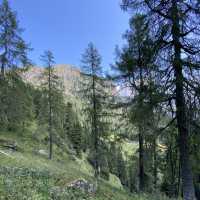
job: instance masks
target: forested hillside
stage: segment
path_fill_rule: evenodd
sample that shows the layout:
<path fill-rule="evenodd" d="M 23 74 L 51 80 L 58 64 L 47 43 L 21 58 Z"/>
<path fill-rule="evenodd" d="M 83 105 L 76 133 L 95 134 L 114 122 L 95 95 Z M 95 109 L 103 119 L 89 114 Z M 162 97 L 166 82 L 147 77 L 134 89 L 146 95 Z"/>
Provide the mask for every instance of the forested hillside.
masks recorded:
<path fill-rule="evenodd" d="M 193 200 L 200 199 L 200 141 L 199 108 L 200 86 L 199 82 L 200 56 L 200 40 L 199 36 L 200 16 L 200 2 L 196 0 L 187 1 L 177 0 L 120 0 L 121 10 L 130 14 L 129 27 L 123 34 L 124 44 L 116 49 L 116 59 L 109 69 L 102 65 L 102 57 L 93 43 L 89 43 L 80 58 L 81 62 L 79 67 L 65 64 L 57 64 L 53 51 L 47 50 L 40 56 L 41 66 L 37 66 L 34 61 L 29 58 L 30 51 L 34 51 L 29 43 L 24 40 L 17 14 L 12 9 L 8 0 L 1 0 L 0 5 L 0 151 L 0 200 L 62 200 L 66 199 L 73 200 L 91 199 L 96 200 L 164 200 L 174 199 Z"/>

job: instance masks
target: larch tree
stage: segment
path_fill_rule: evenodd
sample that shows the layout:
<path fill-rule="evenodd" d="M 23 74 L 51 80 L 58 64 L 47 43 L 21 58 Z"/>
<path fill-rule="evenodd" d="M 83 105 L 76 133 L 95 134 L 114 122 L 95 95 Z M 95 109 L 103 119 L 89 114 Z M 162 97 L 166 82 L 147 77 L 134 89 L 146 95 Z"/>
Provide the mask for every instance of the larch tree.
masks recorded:
<path fill-rule="evenodd" d="M 184 200 L 194 200 L 195 198 L 194 186 L 192 168 L 190 160 L 190 147 L 188 121 L 187 113 L 188 107 L 186 95 L 186 88 L 190 87 L 190 95 L 198 95 L 196 89 L 198 84 L 194 84 L 198 79 L 197 73 L 198 74 L 200 63 L 199 54 L 200 50 L 199 46 L 200 6 L 200 2 L 196 0 L 187 1 L 179 0 L 123 0 L 123 8 L 126 10 L 131 10 L 134 14 L 138 11 L 146 14 L 151 22 L 152 26 L 152 30 L 160 30 L 162 37 L 159 36 L 158 39 L 163 48 L 159 51 L 163 54 L 167 52 L 167 56 L 163 57 L 163 62 L 165 62 L 161 69 L 166 71 L 165 81 L 171 84 L 170 91 L 172 91 L 173 97 L 169 100 L 174 102 L 176 109 L 176 118 L 179 136 L 179 140 L 178 144 L 180 153 L 181 173 L 183 190 L 183 196 Z"/>
<path fill-rule="evenodd" d="M 22 30 L 19 26 L 19 24 L 15 12 L 11 10 L 8 0 L 3 0 L 1 5 L 0 6 L 0 55 L 1 73 L 1 77 L 4 77 L 6 69 L 15 69 L 21 65 L 20 67 L 29 65 L 30 63 L 27 54 L 30 49 L 21 36 Z"/>
<path fill-rule="evenodd" d="M 75 110 L 72 103 L 68 102 L 65 109 L 64 129 L 64 132 L 65 134 L 71 142 L 73 146 L 73 147 L 76 151 L 77 156 L 81 157 L 81 152 L 83 148 L 82 145 L 82 129 L 79 117 L 78 118 L 78 114 Z"/>
<path fill-rule="evenodd" d="M 100 168 L 99 157 L 101 153 L 99 148 L 100 148 L 102 136 L 104 135 L 105 130 L 105 124 L 103 120 L 103 103 L 105 99 L 105 95 L 104 80 L 102 76 L 101 57 L 98 51 L 92 43 L 90 43 L 84 54 L 82 56 L 82 61 L 83 79 L 81 82 L 81 86 L 80 93 L 84 100 L 85 104 L 84 109 L 87 120 L 91 131 L 92 152 L 93 161 L 95 172 L 96 183 L 98 187 L 98 182 L 100 174 Z"/>
<path fill-rule="evenodd" d="M 0 69 L 1 67 L 0 74 L 0 115 L 1 121 L 8 125 L 11 129 L 15 127 L 25 123 L 26 120 L 30 119 L 31 111 L 32 113 L 31 98 L 27 86 L 23 81 L 20 75 L 20 71 L 22 71 L 22 67 L 27 67 L 30 65 L 30 61 L 28 57 L 28 52 L 31 50 L 21 36 L 22 30 L 19 26 L 16 14 L 11 8 L 8 0 L 3 0 L 0 5 Z"/>
<path fill-rule="evenodd" d="M 55 62 L 54 59 L 53 53 L 50 51 L 45 51 L 43 56 L 42 54 L 41 59 L 45 64 L 46 68 L 45 68 L 41 78 L 42 78 L 42 83 L 43 95 L 42 102 L 43 100 L 41 111 L 42 111 L 41 115 L 45 122 L 46 120 L 48 124 L 49 142 L 49 159 L 52 159 L 53 151 L 53 140 L 54 142 L 53 135 L 53 130 L 58 129 L 57 122 L 58 124 L 58 120 L 61 121 L 60 113 L 64 117 L 64 113 L 62 114 L 64 106 L 64 101 L 63 92 L 61 87 L 61 83 L 58 76 L 56 75 L 54 67 Z"/>
<path fill-rule="evenodd" d="M 145 132 L 147 132 L 147 123 L 152 116 L 150 118 L 150 113 L 152 114 L 149 109 L 149 93 L 150 89 L 149 84 L 149 74 L 153 75 L 152 74 L 153 70 L 155 75 L 155 69 L 154 62 L 157 53 L 156 46 L 150 36 L 149 31 L 149 26 L 147 21 L 144 15 L 138 15 L 130 19 L 130 30 L 126 32 L 125 37 L 127 41 L 127 45 L 120 51 L 118 53 L 118 60 L 116 63 L 117 70 L 120 72 L 119 79 L 123 80 L 130 89 L 132 93 L 132 99 L 130 103 L 131 107 L 131 115 L 132 121 L 136 126 L 138 130 L 139 152 L 139 187 L 140 191 L 144 191 L 145 187 L 145 180 L 144 157 L 145 152 L 144 148 L 145 136 Z"/>

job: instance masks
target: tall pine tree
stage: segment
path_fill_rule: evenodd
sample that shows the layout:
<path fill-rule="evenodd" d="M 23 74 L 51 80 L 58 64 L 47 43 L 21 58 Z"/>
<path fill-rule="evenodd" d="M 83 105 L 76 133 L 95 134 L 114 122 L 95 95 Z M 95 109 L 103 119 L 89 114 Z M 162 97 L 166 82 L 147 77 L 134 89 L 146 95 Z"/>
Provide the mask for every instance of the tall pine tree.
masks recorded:
<path fill-rule="evenodd" d="M 198 84 L 194 84 L 198 79 L 197 75 L 199 70 L 199 54 L 200 50 L 199 45 L 199 34 L 200 4 L 198 0 L 184 1 L 178 0 L 123 0 L 123 7 L 125 10 L 130 9 L 135 12 L 139 10 L 147 15 L 152 25 L 152 31 L 157 31 L 161 33 L 156 36 L 162 47 L 160 51 L 162 55 L 164 65 L 160 66 L 163 71 L 165 71 L 165 85 L 169 85 L 169 89 L 165 92 L 173 96 L 170 100 L 176 108 L 176 118 L 179 136 L 179 142 L 178 144 L 180 153 L 181 173 L 183 189 L 183 196 L 184 200 L 194 200 L 195 198 L 194 186 L 192 168 L 190 160 L 190 146 L 188 121 L 187 112 L 189 108 L 187 103 L 186 88 L 189 87 L 191 96 L 195 95 L 199 95 L 197 91 Z"/>
<path fill-rule="evenodd" d="M 23 81 L 20 75 L 23 66 L 27 67 L 31 63 L 27 55 L 30 49 L 26 43 L 21 36 L 22 30 L 19 26 L 16 14 L 11 8 L 9 4 L 8 0 L 3 0 L 0 6 L 0 66 L 1 70 L 0 75 L 0 115 L 1 121 L 4 125 L 2 126 L 12 129 L 20 126 L 27 121 L 31 119 L 32 107 L 32 100 L 27 85 Z"/>
<path fill-rule="evenodd" d="M 101 58 L 98 52 L 98 51 L 92 43 L 91 42 L 82 57 L 82 61 L 83 65 L 82 67 L 83 71 L 83 79 L 81 83 L 81 86 L 80 93 L 84 100 L 85 104 L 84 109 L 86 116 L 91 132 L 92 146 L 92 150 L 91 154 L 93 154 L 95 174 L 96 182 L 98 186 L 98 181 L 100 174 L 100 168 L 99 157 L 101 153 L 99 148 L 101 141 L 100 141 L 105 133 L 105 122 L 103 119 L 103 104 L 105 100 L 106 96 L 105 93 L 105 89 L 104 78 L 102 77 Z"/>
<path fill-rule="evenodd" d="M 144 158 L 145 150 L 144 146 L 145 138 L 145 132 L 147 132 L 147 125 L 148 121 L 152 118 L 152 113 L 150 108 L 149 110 L 149 90 L 150 92 L 149 76 L 156 73 L 156 69 L 154 63 L 157 54 L 156 47 L 154 44 L 154 42 L 150 36 L 149 29 L 149 24 L 144 15 L 137 15 L 132 18 L 130 22 L 130 30 L 126 32 L 125 37 L 127 41 L 127 44 L 118 55 L 119 55 L 118 60 L 116 63 L 118 71 L 120 72 L 119 79 L 125 80 L 126 84 L 132 92 L 132 99 L 130 103 L 131 107 L 131 120 L 136 126 L 138 130 L 139 152 L 139 185 L 140 191 L 143 191 L 145 187 L 145 173 Z"/>
<path fill-rule="evenodd" d="M 30 49 L 21 36 L 22 30 L 19 26 L 18 21 L 16 17 L 16 13 L 11 10 L 8 0 L 3 0 L 1 5 L 0 6 L 0 51 L 1 51 L 0 55 L 1 73 L 1 77 L 5 76 L 6 69 L 15 69 L 20 66 L 18 65 L 26 66 L 29 64 L 29 60 L 27 56 L 27 53 Z"/>
<path fill-rule="evenodd" d="M 43 62 L 44 62 L 46 67 L 44 70 L 44 72 L 41 77 L 42 81 L 42 92 L 43 90 L 41 101 L 42 101 L 41 106 L 42 104 L 39 116 L 41 120 L 45 123 L 47 122 L 48 126 L 49 140 L 49 159 L 52 159 L 53 151 L 53 145 L 54 137 L 53 139 L 54 132 L 58 131 L 63 128 L 61 124 L 60 124 L 64 119 L 64 105 L 65 107 L 64 99 L 62 83 L 57 75 L 56 75 L 54 67 L 54 57 L 52 52 L 50 51 L 45 51 L 43 56 L 42 54 L 41 58 Z"/>

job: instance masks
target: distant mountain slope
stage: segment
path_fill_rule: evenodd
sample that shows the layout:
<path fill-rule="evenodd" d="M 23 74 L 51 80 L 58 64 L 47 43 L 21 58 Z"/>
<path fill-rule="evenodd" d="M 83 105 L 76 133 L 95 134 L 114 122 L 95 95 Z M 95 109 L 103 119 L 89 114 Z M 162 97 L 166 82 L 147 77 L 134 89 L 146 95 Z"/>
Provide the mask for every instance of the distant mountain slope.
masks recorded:
<path fill-rule="evenodd" d="M 86 76 L 88 76 L 87 75 L 83 73 L 76 67 L 71 65 L 65 64 L 54 65 L 55 72 L 58 77 L 60 77 L 63 83 L 64 88 L 65 92 L 66 95 L 75 96 L 80 83 L 81 77 Z M 32 84 L 36 86 L 40 86 L 42 80 L 41 76 L 43 71 L 44 71 L 44 67 L 36 66 L 34 66 L 32 67 L 22 75 L 25 81 L 27 81 Z M 119 95 L 118 90 L 119 88 L 115 86 L 112 82 L 107 80 L 107 86 L 106 88 L 114 95 Z"/>
<path fill-rule="evenodd" d="M 56 65 L 54 66 L 56 75 L 61 78 L 62 82 L 63 80 L 63 85 L 65 90 L 65 94 L 69 95 L 73 95 L 74 93 L 75 88 L 77 88 L 78 80 L 80 80 L 81 74 L 80 70 L 77 68 L 71 65 L 65 64 L 59 64 L 61 65 Z M 40 85 L 42 80 L 41 77 L 42 73 L 44 70 L 44 68 L 43 67 L 35 66 L 33 67 L 32 67 L 26 72 L 23 75 L 24 80 L 25 80 L 32 84 L 36 86 L 38 86 Z"/>

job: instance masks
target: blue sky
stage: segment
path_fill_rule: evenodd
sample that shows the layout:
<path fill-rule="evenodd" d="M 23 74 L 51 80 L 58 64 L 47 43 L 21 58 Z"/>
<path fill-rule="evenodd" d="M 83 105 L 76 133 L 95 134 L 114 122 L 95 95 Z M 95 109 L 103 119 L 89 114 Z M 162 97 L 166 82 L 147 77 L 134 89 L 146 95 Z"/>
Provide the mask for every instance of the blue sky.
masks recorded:
<path fill-rule="evenodd" d="M 11 6 L 18 14 L 18 18 L 20 22 L 20 27 L 25 29 L 23 36 L 26 41 L 31 43 L 31 47 L 35 50 L 29 55 L 36 64 L 41 64 L 39 58 L 43 51 L 49 49 L 53 51 L 55 58 L 57 64 L 71 64 L 76 66 L 80 66 L 81 55 L 89 42 L 91 41 L 95 44 L 103 58 L 103 64 L 105 68 L 114 62 L 115 55 L 114 53 L 115 45 L 123 45 L 122 35 L 128 27 L 128 22 L 129 16 L 120 9 L 120 0 L 10 0 Z"/>

